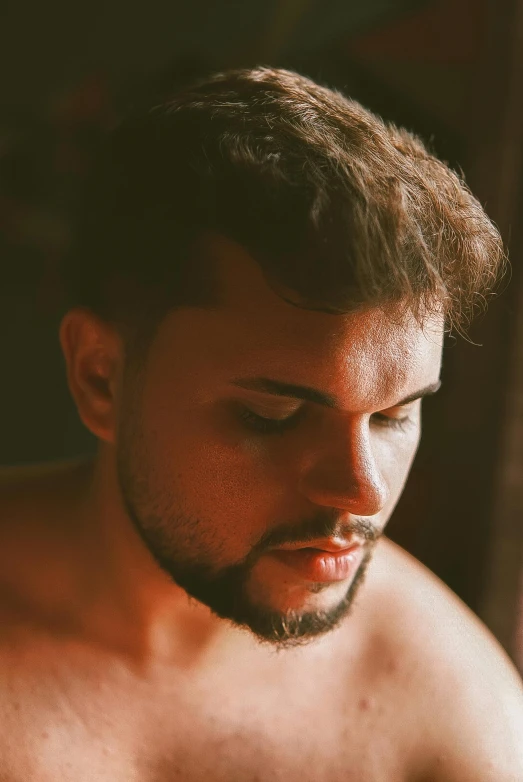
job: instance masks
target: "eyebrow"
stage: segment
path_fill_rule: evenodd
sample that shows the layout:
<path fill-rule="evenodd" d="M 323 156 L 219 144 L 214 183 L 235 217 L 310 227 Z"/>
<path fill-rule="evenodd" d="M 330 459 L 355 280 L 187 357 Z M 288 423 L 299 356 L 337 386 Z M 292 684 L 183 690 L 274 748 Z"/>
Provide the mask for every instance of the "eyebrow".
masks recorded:
<path fill-rule="evenodd" d="M 237 378 L 231 382 L 235 386 L 249 390 L 290 398 L 300 399 L 334 409 L 342 407 L 336 397 L 332 395 L 309 386 L 298 385 L 263 377 L 254 377 L 250 378 Z M 403 406 L 422 398 L 435 394 L 441 386 L 441 381 L 437 381 L 407 396 L 389 407 L 396 407 Z"/>

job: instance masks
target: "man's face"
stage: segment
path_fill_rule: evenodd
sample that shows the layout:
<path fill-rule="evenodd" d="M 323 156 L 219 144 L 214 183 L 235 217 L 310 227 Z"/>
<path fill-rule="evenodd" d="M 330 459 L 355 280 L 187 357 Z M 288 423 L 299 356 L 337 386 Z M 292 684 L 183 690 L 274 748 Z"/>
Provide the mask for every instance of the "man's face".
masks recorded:
<path fill-rule="evenodd" d="M 283 645 L 311 638 L 336 626 L 348 611 L 374 547 L 400 495 L 418 445 L 420 433 L 420 399 L 400 404 L 439 383 L 443 322 L 434 318 L 422 328 L 412 319 L 396 322 L 378 308 L 344 316 L 304 310 L 284 301 L 270 289 L 257 265 L 237 245 L 216 239 L 208 248 L 216 260 L 223 289 L 222 303 L 214 309 L 183 308 L 166 316 L 141 367 L 129 365 L 122 390 L 117 448 L 120 487 L 125 507 L 150 551 L 175 582 L 222 617 L 249 628 L 260 638 Z"/>

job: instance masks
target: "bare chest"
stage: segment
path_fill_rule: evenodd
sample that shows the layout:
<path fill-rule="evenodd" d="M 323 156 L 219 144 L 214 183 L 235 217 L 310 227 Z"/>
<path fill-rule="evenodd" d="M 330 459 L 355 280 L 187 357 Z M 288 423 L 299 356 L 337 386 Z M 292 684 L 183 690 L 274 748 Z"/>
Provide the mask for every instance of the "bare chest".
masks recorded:
<path fill-rule="evenodd" d="M 37 719 L 32 719 L 30 729 L 15 728 L 3 739 L 0 779 L 4 782 L 103 782 L 201 782 L 206 779 L 215 782 L 305 782 L 403 782 L 404 777 L 397 747 L 391 752 L 388 743 L 370 733 L 365 734 L 355 726 L 344 730 L 331 719 L 317 710 L 309 714 L 278 713 L 272 716 L 272 723 L 253 720 L 251 713 L 244 720 L 219 713 L 208 715 L 181 714 L 176 721 L 168 716 L 162 726 L 155 720 L 136 719 L 136 715 L 125 715 L 125 724 L 119 724 L 106 714 L 100 714 L 97 724 L 83 724 L 76 715 L 51 716 L 42 711 Z"/>
<path fill-rule="evenodd" d="M 1 679 L 0 782 L 141 782 L 279 782 L 404 782 L 402 741 L 384 695 L 361 686 L 349 687 L 333 673 L 302 669 L 289 674 L 284 680 L 266 670 L 239 670 L 236 677 L 203 680 L 185 671 L 171 678 L 137 676 L 117 666 L 82 667 L 63 660 L 41 661 L 41 666 L 5 665 Z"/>

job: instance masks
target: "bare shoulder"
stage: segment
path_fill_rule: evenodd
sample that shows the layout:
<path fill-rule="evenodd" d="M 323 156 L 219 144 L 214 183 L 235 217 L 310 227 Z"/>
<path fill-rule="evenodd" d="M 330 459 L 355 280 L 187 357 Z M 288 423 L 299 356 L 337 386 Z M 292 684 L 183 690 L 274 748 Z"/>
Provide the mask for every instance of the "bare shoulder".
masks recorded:
<path fill-rule="evenodd" d="M 86 473 L 91 469 L 89 461 L 79 459 L 74 461 L 7 467 L 0 467 L 0 554 L 13 546 L 30 543 L 32 539 L 42 537 L 49 538 L 58 527 L 63 519 L 70 516 L 80 487 L 85 480 Z"/>
<path fill-rule="evenodd" d="M 6 466 L 0 466 L 0 522 L 6 520 L 9 515 L 18 509 L 22 512 L 25 508 L 31 511 L 37 511 L 39 500 L 47 498 L 60 501 L 60 496 L 66 501 L 69 494 L 75 491 L 78 481 L 90 467 L 92 460 L 85 458 L 58 462 L 45 462 L 26 465 Z"/>
<path fill-rule="evenodd" d="M 8 615 L 36 601 L 37 605 L 56 595 L 64 594 L 68 581 L 68 554 L 72 546 L 71 513 L 82 477 L 88 467 L 87 461 L 79 461 L 16 467 L 1 467 L 0 472 L 0 608 L 1 626 L 5 631 Z"/>
<path fill-rule="evenodd" d="M 387 539 L 383 539 L 378 548 L 371 588 L 375 626 L 383 628 L 385 644 L 403 690 L 409 693 L 409 709 L 413 728 L 422 738 L 416 760 L 419 770 L 414 778 L 429 782 L 519 782 L 523 779 L 523 688 L 521 679 L 507 655 L 486 627 L 451 590 L 415 558 Z"/>

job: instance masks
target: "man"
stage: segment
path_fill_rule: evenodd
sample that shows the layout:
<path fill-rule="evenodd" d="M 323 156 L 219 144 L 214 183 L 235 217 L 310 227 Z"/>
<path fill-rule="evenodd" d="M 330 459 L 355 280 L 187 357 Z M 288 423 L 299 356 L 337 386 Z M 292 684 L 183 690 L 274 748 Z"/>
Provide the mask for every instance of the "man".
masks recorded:
<path fill-rule="evenodd" d="M 1 496 L 0 780 L 39 781 L 309 780 L 316 782 L 502 782 L 523 780 L 523 699 L 518 675 L 486 629 L 440 581 L 382 534 L 405 482 L 419 441 L 421 398 L 438 389 L 444 329 L 463 325 L 466 314 L 495 278 L 503 257 L 497 233 L 466 187 L 412 136 L 387 125 L 357 104 L 290 72 L 261 68 L 216 75 L 178 92 L 169 102 L 129 119 L 115 132 L 95 169 L 66 275 L 75 303 L 62 320 L 61 337 L 70 386 L 82 421 L 100 442 L 95 460 L 4 472 Z"/>

